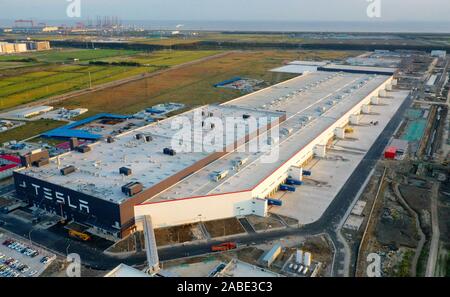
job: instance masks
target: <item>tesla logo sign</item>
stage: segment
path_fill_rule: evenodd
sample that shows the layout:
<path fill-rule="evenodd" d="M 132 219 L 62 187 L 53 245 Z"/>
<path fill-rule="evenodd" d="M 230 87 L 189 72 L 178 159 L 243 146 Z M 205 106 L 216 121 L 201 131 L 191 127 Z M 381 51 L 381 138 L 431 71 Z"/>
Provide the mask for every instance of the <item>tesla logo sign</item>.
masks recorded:
<path fill-rule="evenodd" d="M 50 201 L 54 201 L 59 204 L 66 205 L 71 208 L 76 209 L 80 211 L 88 213 L 90 212 L 89 207 L 89 202 L 79 199 L 74 199 L 69 196 L 71 195 L 66 195 L 60 192 L 35 184 L 31 183 L 31 187 L 36 197 L 42 197 Z M 19 186 L 23 188 L 28 188 L 27 184 L 24 180 Z"/>

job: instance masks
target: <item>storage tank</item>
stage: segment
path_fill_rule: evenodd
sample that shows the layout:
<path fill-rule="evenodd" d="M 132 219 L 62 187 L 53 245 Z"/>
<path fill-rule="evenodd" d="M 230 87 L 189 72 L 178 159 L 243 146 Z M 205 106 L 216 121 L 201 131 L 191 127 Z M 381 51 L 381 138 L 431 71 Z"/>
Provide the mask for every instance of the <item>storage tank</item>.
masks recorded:
<path fill-rule="evenodd" d="M 305 252 L 304 255 L 303 260 L 303 264 L 308 267 L 311 266 L 312 258 L 312 257 L 311 253 L 307 252 Z"/>
<path fill-rule="evenodd" d="M 303 251 L 301 250 L 297 250 L 296 252 L 296 256 L 295 260 L 297 264 L 302 264 L 303 262 Z"/>

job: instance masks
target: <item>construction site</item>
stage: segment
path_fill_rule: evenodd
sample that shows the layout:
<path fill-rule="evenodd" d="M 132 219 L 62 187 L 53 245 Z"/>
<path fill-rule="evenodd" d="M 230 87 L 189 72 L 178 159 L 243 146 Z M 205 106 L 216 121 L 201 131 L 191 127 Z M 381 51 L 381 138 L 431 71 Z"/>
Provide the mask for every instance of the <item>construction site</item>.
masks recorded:
<path fill-rule="evenodd" d="M 448 276 L 449 260 L 448 253 L 449 235 L 448 231 L 449 179 L 448 161 L 450 157 L 448 147 L 449 126 L 448 121 L 448 60 L 444 57 L 414 56 L 408 58 L 409 63 L 402 74 L 406 79 L 399 78 L 399 88 L 404 84 L 413 85 L 413 102 L 410 108 L 406 111 L 404 119 L 395 132 L 383 158 L 377 164 L 357 203 L 365 205 L 355 216 L 359 218 L 357 227 L 344 226 L 343 233 L 349 244 L 358 250 L 352 261 L 356 276 L 366 276 L 368 264 L 366 258 L 373 252 L 381 257 L 382 269 L 381 276 Z M 441 77 L 442 82 L 430 91 L 430 79 L 437 84 L 436 76 Z"/>

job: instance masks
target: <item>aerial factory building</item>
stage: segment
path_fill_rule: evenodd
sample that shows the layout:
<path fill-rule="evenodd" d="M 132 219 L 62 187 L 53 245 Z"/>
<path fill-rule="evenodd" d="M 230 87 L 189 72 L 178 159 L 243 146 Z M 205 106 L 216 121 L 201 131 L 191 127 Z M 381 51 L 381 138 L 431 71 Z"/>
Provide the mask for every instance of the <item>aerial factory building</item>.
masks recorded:
<path fill-rule="evenodd" d="M 14 176 L 18 196 L 47 211 L 92 227 L 118 238 L 143 227 L 139 222 L 146 216 L 150 216 L 154 228 L 247 215 L 267 216 L 269 205 L 276 202 L 269 199 L 272 194 L 280 189 L 293 190 L 302 183 L 303 176 L 311 173 L 303 170 L 303 165 L 315 156 L 325 156 L 327 143 L 335 137 L 345 137 L 345 127 L 350 123 L 356 123 L 360 114 L 366 111 L 396 83 L 392 76 L 378 70 L 365 69 L 344 69 L 339 72 L 325 71 L 312 72 L 236 99 L 224 104 L 203 106 L 173 117 L 115 136 L 113 142 L 109 137 L 87 147 L 78 147 L 67 153 L 51 159 L 41 151 L 37 157 L 31 155 L 24 159 L 25 168 L 15 171 Z M 188 138 L 179 138 L 182 122 L 193 123 Z M 204 141 L 214 132 L 222 137 L 223 141 Z M 235 122 L 223 129 L 221 125 L 231 120 Z M 256 150 L 248 149 L 255 143 L 260 144 Z"/>

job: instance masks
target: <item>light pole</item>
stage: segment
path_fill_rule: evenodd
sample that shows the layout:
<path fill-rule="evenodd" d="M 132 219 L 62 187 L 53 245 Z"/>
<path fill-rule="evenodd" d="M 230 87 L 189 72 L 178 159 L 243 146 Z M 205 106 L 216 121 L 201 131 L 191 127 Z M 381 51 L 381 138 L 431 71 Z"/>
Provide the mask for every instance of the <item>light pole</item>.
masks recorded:
<path fill-rule="evenodd" d="M 63 203 L 62 203 L 58 201 L 58 202 L 60 205 L 61 218 L 61 222 L 64 221 L 65 221 L 64 213 L 63 212 Z"/>
<path fill-rule="evenodd" d="M 66 248 L 66 254 L 68 257 L 69 253 L 69 248 L 71 244 L 70 242 L 69 242 Z"/>
<path fill-rule="evenodd" d="M 92 89 L 92 85 L 91 72 L 90 71 L 88 72 L 89 76 L 89 89 Z"/>
<path fill-rule="evenodd" d="M 30 246 L 32 246 L 32 243 L 31 234 L 34 230 L 35 229 L 31 228 L 28 234 L 29 239 L 30 243 Z"/>

